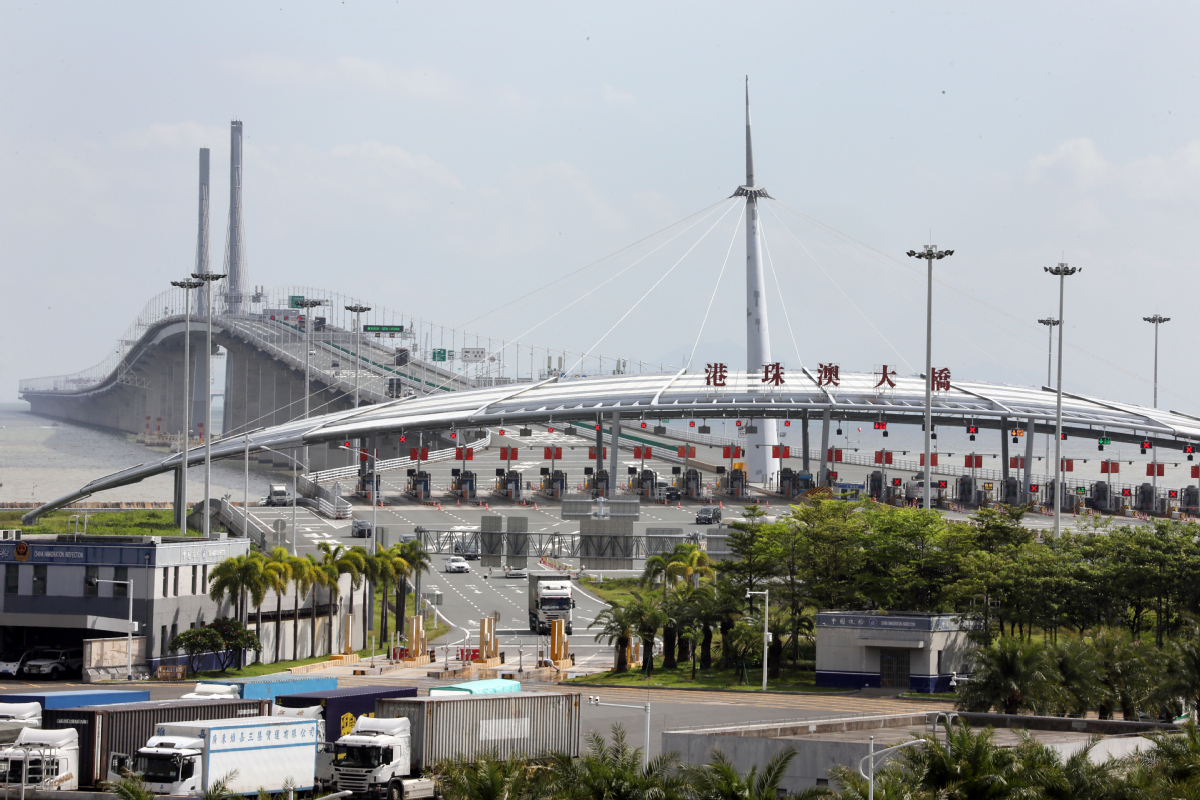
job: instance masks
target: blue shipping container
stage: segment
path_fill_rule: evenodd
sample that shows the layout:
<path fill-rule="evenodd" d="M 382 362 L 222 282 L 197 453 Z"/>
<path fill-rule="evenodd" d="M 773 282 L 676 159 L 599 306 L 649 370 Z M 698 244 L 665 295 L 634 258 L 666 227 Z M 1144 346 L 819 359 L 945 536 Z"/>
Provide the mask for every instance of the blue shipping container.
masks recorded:
<path fill-rule="evenodd" d="M 417 697 L 417 687 L 370 685 L 322 691 L 277 696 L 274 701 L 277 707 L 296 709 L 322 706 L 325 723 L 325 741 L 332 742 L 350 733 L 358 717 L 363 715 L 374 716 L 376 699 L 387 698 Z"/>
<path fill-rule="evenodd" d="M 242 699 L 260 699 L 273 700 L 277 695 L 311 692 L 332 691 L 337 689 L 337 677 L 316 677 L 305 675 L 283 675 L 269 675 L 250 678 L 237 678 L 206 680 L 201 682 L 238 686 Z"/>
<path fill-rule="evenodd" d="M 83 690 L 21 693 L 0 695 L 0 703 L 19 703 L 38 702 L 42 707 L 43 711 L 55 709 L 95 705 L 106 705 L 120 703 L 142 702 L 150 699 L 150 692 L 146 690 Z"/>

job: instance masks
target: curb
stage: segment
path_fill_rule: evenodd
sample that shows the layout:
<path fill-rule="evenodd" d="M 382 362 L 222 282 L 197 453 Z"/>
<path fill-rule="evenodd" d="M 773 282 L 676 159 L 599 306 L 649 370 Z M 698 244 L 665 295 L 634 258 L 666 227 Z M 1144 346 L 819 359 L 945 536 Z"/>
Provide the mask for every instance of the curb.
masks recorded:
<path fill-rule="evenodd" d="M 570 680 L 558 681 L 559 686 L 587 686 L 601 688 L 615 688 L 641 690 L 660 690 L 690 692 L 704 692 L 711 693 L 716 692 L 744 694 L 766 694 L 792 696 L 844 696 L 853 694 L 859 690 L 836 690 L 817 692 L 803 691 L 769 690 L 734 689 L 699 687 L 645 686 L 623 684 L 597 683 L 577 684 Z"/>

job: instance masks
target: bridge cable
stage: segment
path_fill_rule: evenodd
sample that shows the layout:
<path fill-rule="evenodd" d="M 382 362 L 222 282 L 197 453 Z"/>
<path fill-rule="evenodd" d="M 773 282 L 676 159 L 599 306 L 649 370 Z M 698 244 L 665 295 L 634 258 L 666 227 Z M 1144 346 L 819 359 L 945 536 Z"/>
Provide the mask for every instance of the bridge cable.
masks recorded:
<path fill-rule="evenodd" d="M 693 347 L 684 368 L 689 370 L 704 329 L 718 290 L 734 244 L 743 219 L 745 215 L 745 205 L 743 208 L 736 225 L 724 260 L 703 318 Z"/>
<path fill-rule="evenodd" d="M 654 291 L 674 270 L 707 236 L 733 208 L 735 204 L 730 204 L 722 214 L 686 252 L 619 318 L 588 350 L 584 352 L 571 368 L 567 372 L 571 371 L 577 366 L 614 330 L 637 308 L 640 303 Z"/>
<path fill-rule="evenodd" d="M 773 260 L 770 253 L 765 230 L 760 224 L 760 233 L 767 256 L 768 263 L 777 289 L 777 292 L 796 355 L 801 369 L 804 370 L 804 365 L 803 358 L 799 350 L 798 345 L 790 319 L 787 307 L 777 274 L 773 264 Z"/>

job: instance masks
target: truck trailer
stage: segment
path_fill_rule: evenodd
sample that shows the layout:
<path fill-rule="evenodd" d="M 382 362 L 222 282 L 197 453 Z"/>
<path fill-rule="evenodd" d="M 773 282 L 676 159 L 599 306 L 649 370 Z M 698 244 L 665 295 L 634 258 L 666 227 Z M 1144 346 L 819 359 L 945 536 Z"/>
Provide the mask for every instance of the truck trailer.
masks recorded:
<path fill-rule="evenodd" d="M 163 700 L 114 705 L 86 706 L 77 708 L 53 709 L 42 713 L 42 727 L 48 730 L 73 730 L 77 733 L 81 751 L 76 771 L 80 786 L 91 787 L 110 777 L 110 772 L 119 779 L 121 770 L 128 765 L 129 758 L 153 735 L 158 724 L 171 722 L 222 719 L 263 716 L 269 713 L 270 702 L 258 700 L 245 701 L 236 698 L 219 700 Z"/>
<path fill-rule="evenodd" d="M 468 695 L 378 699 L 375 718 L 360 717 L 352 733 L 339 739 L 334 750 L 334 779 L 339 790 L 352 792 L 356 798 L 397 800 L 413 797 L 433 797 L 435 788 L 428 776 L 433 765 L 447 759 L 473 759 L 488 752 L 504 759 L 511 756 L 537 758 L 560 752 L 575 758 L 579 753 L 581 694 L 519 693 L 492 695 Z"/>
<path fill-rule="evenodd" d="M 275 698 L 274 715 L 315 718 L 324 722 L 324 742 L 334 743 L 342 736 L 350 734 L 359 716 L 374 716 L 376 700 L 383 698 L 404 698 L 417 696 L 417 687 L 372 685 L 340 689 L 280 695 Z"/>
<path fill-rule="evenodd" d="M 543 574 L 531 573 L 528 580 L 528 602 L 529 630 L 534 633 L 549 634 L 551 622 L 560 619 L 565 620 L 565 631 L 568 636 L 573 632 L 573 609 L 575 605 L 570 575 L 564 574 Z"/>
<path fill-rule="evenodd" d="M 137 751 L 129 769 L 143 776 L 147 788 L 155 794 L 196 796 L 204 793 L 220 780 L 227 780 L 227 790 L 233 794 L 253 795 L 262 790 L 275 794 L 287 790 L 308 791 L 314 788 L 314 769 L 318 741 L 317 720 L 261 716 L 248 718 L 166 723 L 156 725 L 154 735 Z"/>
<path fill-rule="evenodd" d="M 291 694 L 303 692 L 330 691 L 337 689 L 337 678 L 317 675 L 293 675 L 270 674 L 262 676 L 245 678 L 214 679 L 201 682 L 203 683 L 236 686 L 240 697 L 244 699 L 261 699 L 272 700 L 280 694 Z"/>

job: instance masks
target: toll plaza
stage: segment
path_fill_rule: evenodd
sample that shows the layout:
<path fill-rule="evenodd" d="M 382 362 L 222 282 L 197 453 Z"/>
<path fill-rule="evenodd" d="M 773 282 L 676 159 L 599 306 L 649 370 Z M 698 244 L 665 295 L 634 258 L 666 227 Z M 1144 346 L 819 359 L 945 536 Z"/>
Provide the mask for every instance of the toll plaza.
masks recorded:
<path fill-rule="evenodd" d="M 496 481 L 492 493 L 514 501 L 520 501 L 522 497 L 522 475 L 520 471 L 502 468 L 496 468 Z"/>
<path fill-rule="evenodd" d="M 427 471 L 411 468 L 407 470 L 407 493 L 415 499 L 422 501 L 430 499 L 430 477 Z"/>
<path fill-rule="evenodd" d="M 596 471 L 591 467 L 585 467 L 586 485 L 585 490 L 594 497 L 611 497 L 608 471 L 603 469 Z"/>
<path fill-rule="evenodd" d="M 684 473 L 682 477 L 683 482 L 682 493 L 685 497 L 696 499 L 700 499 L 704 496 L 703 485 L 699 471 L 694 468 L 688 468 Z"/>
<path fill-rule="evenodd" d="M 451 470 L 451 493 L 455 494 L 460 498 L 469 500 L 476 498 L 476 474 L 472 471 L 455 468 Z"/>
<path fill-rule="evenodd" d="M 566 492 L 567 474 L 564 470 L 551 470 L 550 468 L 544 467 L 540 469 L 541 475 L 541 482 L 539 492 L 543 495 L 555 499 L 562 499 Z"/>
<path fill-rule="evenodd" d="M 813 479 L 811 473 L 796 471 L 789 467 L 783 467 L 780 471 L 780 493 L 784 496 L 790 498 L 795 497 L 813 487 Z"/>
<path fill-rule="evenodd" d="M 717 467 L 718 477 L 717 492 L 735 498 L 745 498 L 750 496 L 750 489 L 747 483 L 745 471 L 737 467 L 726 472 L 723 466 Z"/>

